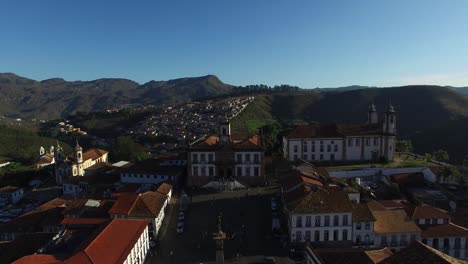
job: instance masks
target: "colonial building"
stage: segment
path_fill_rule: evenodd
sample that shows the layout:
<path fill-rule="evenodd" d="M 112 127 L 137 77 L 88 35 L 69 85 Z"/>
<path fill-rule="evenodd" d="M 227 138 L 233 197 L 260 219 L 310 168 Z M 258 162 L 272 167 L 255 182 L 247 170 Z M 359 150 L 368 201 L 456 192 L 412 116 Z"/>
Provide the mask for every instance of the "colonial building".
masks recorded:
<path fill-rule="evenodd" d="M 167 195 L 157 192 L 150 192 L 152 191 L 141 194 L 135 193 L 126 193 L 120 194 L 117 200 L 113 206 L 108 212 L 111 217 L 115 219 L 121 218 L 139 220 L 145 220 L 149 222 L 149 231 L 152 238 L 155 239 L 160 228 L 165 215 L 165 209 L 168 202 Z"/>
<path fill-rule="evenodd" d="M 391 103 L 380 118 L 373 103 L 369 108 L 367 122 L 363 124 L 346 124 L 316 125 L 298 126 L 287 136 L 283 138 L 283 154 L 286 159 L 293 161 L 300 158 L 310 161 L 350 161 L 377 160 L 382 157 L 392 161 L 394 157 L 396 136 L 397 132 L 396 127 L 396 113 Z"/>
<path fill-rule="evenodd" d="M 104 150 L 96 148 L 92 148 L 84 152 L 82 148 L 76 141 L 75 150 L 73 154 L 66 157 L 61 146 L 57 142 L 57 146 L 54 151 L 56 183 L 62 184 L 64 179 L 73 176 L 84 176 L 86 169 L 98 163 L 108 162 L 108 152 Z"/>
<path fill-rule="evenodd" d="M 374 224 L 376 220 L 372 214 L 367 204 L 363 203 L 353 205 L 352 217 L 353 221 L 353 245 L 356 247 L 373 247 L 375 238 L 374 229 Z"/>
<path fill-rule="evenodd" d="M 251 135 L 231 134 L 230 123 L 226 120 L 220 123 L 219 134 L 210 135 L 194 142 L 189 146 L 188 153 L 188 186 L 211 187 L 225 189 L 241 188 L 246 186 L 263 184 L 265 182 L 264 161 L 264 147 L 260 135 Z"/>
<path fill-rule="evenodd" d="M 0 188 L 0 206 L 4 206 L 10 204 L 15 204 L 23 198 L 24 193 L 23 189 L 18 187 L 12 186 L 6 186 L 2 188 Z"/>
<path fill-rule="evenodd" d="M 45 148 L 41 146 L 39 150 L 39 158 L 37 162 L 35 164 L 36 168 L 38 169 L 54 164 L 55 162 L 54 154 L 55 150 L 54 146 L 51 146 L 48 152 L 46 152 Z"/>
<path fill-rule="evenodd" d="M 285 195 L 286 209 L 288 213 L 289 226 L 289 230 L 291 242 L 301 242 L 310 241 L 311 245 L 322 247 L 351 247 L 352 243 L 352 213 L 353 207 L 347 193 L 337 186 L 329 186 L 314 192 L 314 191 L 309 192 L 304 198 L 294 192 L 291 192 Z M 298 192 L 304 192 L 300 189 L 297 189 Z"/>
<path fill-rule="evenodd" d="M 175 183 L 177 180 L 183 172 L 185 170 L 178 165 L 172 164 L 174 165 L 160 164 L 160 159 L 148 159 L 125 167 L 121 169 L 120 174 L 120 179 L 122 183 L 152 184 L 159 184 L 163 182 L 167 181 Z"/>

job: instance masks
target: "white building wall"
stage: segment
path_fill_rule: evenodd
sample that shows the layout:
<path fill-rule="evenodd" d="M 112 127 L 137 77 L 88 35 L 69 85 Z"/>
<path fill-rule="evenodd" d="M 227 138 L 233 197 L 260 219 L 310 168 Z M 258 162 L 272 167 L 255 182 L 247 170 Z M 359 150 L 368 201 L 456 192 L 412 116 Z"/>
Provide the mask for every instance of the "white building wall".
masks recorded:
<path fill-rule="evenodd" d="M 311 236 L 310 241 L 314 242 L 325 242 L 325 231 L 328 231 L 328 241 L 334 241 L 333 238 L 334 231 L 337 230 L 338 232 L 338 241 L 343 241 L 343 230 L 346 230 L 347 234 L 346 242 L 352 239 L 352 217 L 351 213 L 338 213 L 334 214 L 296 214 L 292 215 L 289 223 L 290 227 L 290 238 L 291 242 L 304 242 L 306 238 L 306 232 L 309 231 Z M 335 214 L 339 216 L 339 220 L 338 225 L 334 226 L 334 218 Z M 330 222 L 329 226 L 325 226 L 325 216 L 330 216 Z M 311 222 L 310 226 L 306 226 L 306 219 L 307 215 L 311 217 Z M 315 226 L 316 216 L 320 216 L 320 226 Z M 301 227 L 297 226 L 297 218 L 301 216 L 302 222 Z M 347 225 L 343 225 L 343 216 L 348 216 L 348 221 Z M 315 236 L 315 231 L 319 231 L 319 239 L 320 240 L 316 241 Z M 300 239 L 297 238 L 297 232 L 301 233 Z"/>
<path fill-rule="evenodd" d="M 468 237 L 432 237 L 430 238 L 422 238 L 422 242 L 429 246 L 430 246 L 451 256 L 459 259 L 468 260 L 468 251 L 466 247 L 468 246 Z M 448 241 L 448 247 L 444 246 L 444 241 L 446 238 Z M 457 245 L 456 242 L 457 238 L 459 239 L 459 243 Z"/>
<path fill-rule="evenodd" d="M 131 173 L 121 173 L 120 176 L 121 182 L 126 183 L 150 184 L 158 184 L 167 180 L 170 180 L 175 181 L 177 177 L 172 177 L 168 175 L 156 174 Z"/>
<path fill-rule="evenodd" d="M 375 247 L 389 247 L 390 249 L 394 249 L 395 251 L 399 251 L 404 248 L 408 246 L 411 242 L 411 237 L 414 236 L 414 240 L 416 240 L 420 241 L 420 234 L 418 233 L 387 233 L 383 234 L 375 234 Z M 392 243 L 392 238 L 396 238 L 394 240 L 395 243 Z M 386 241 L 386 243 L 383 242 Z"/>
<path fill-rule="evenodd" d="M 374 232 L 374 222 L 370 221 L 371 222 L 358 222 L 353 222 L 353 245 L 364 246 L 368 245 L 369 246 L 374 246 L 375 235 Z M 366 240 L 366 234 L 369 238 L 369 240 L 367 243 Z M 368 223 L 369 229 L 366 229 L 366 223 Z M 360 237 L 360 241 L 358 244 L 358 239 L 357 241 L 358 235 Z M 358 229 L 359 223 L 360 225 L 360 229 Z"/>
<path fill-rule="evenodd" d="M 144 263 L 145 260 L 149 249 L 149 242 L 148 227 L 146 227 L 146 228 L 142 233 L 140 237 L 136 242 L 133 247 L 131 251 L 124 262 L 122 263 L 129 264 L 140 264 Z"/>
<path fill-rule="evenodd" d="M 343 138 L 313 138 L 295 139 L 291 139 L 283 138 L 283 149 L 287 151 L 287 160 L 293 161 L 300 158 L 311 161 L 323 161 L 338 160 L 342 160 L 343 146 Z"/>

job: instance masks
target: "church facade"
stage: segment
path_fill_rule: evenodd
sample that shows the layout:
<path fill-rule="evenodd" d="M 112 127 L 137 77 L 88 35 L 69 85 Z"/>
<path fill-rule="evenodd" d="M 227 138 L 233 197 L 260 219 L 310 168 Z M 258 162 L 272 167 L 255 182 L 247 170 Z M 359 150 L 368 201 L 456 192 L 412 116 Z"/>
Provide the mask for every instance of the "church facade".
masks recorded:
<path fill-rule="evenodd" d="M 85 170 L 98 163 L 104 162 L 108 162 L 108 152 L 104 150 L 96 148 L 91 148 L 84 152 L 77 140 L 76 144 L 75 149 L 73 154 L 66 157 L 61 146 L 57 142 L 57 146 L 54 153 L 55 159 L 55 172 L 56 180 L 57 184 L 62 184 L 64 180 L 70 177 L 77 176 L 85 176 Z"/>
<path fill-rule="evenodd" d="M 283 137 L 283 155 L 287 160 L 292 161 L 299 159 L 311 161 L 376 161 L 383 157 L 391 161 L 394 157 L 397 131 L 396 126 L 396 112 L 390 103 L 385 112 L 380 117 L 373 103 L 369 107 L 367 122 L 363 124 L 344 124 L 316 125 L 298 126 L 287 136 Z"/>
<path fill-rule="evenodd" d="M 265 180 L 264 157 L 264 147 L 260 135 L 253 135 L 231 134 L 231 129 L 230 124 L 226 119 L 219 123 L 219 134 L 213 134 L 194 142 L 189 146 L 187 162 L 188 166 L 188 186 L 223 188 L 223 186 L 229 189 L 238 188 L 263 184 Z"/>

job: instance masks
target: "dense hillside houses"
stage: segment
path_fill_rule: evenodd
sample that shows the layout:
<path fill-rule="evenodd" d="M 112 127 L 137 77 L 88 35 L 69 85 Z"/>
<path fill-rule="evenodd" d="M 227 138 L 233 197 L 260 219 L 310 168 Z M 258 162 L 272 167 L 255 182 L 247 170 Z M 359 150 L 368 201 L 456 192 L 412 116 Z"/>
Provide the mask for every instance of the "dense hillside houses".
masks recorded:
<path fill-rule="evenodd" d="M 64 180 L 70 177 L 79 176 L 85 176 L 85 170 L 89 168 L 98 163 L 108 162 L 108 152 L 102 149 L 94 148 L 88 150 L 84 152 L 77 140 L 76 144 L 75 149 L 73 154 L 66 157 L 61 146 L 57 143 L 54 153 L 55 157 L 55 171 L 56 181 L 58 184 L 62 184 Z"/>
<path fill-rule="evenodd" d="M 393 160 L 395 151 L 396 136 L 397 132 L 396 125 L 396 112 L 391 104 L 387 108 L 383 114 L 379 116 L 373 103 L 369 108 L 367 122 L 363 124 L 352 124 L 338 123 L 327 125 L 314 125 L 298 126 L 288 135 L 283 138 L 283 154 L 286 159 L 293 161 L 300 158 L 305 160 L 314 161 L 376 161 L 383 157 L 389 160 Z"/>
<path fill-rule="evenodd" d="M 219 134 L 212 134 L 194 142 L 188 147 L 188 185 L 191 186 L 234 189 L 243 187 L 260 185 L 265 183 L 265 167 L 264 155 L 265 149 L 260 135 L 231 134 L 230 122 L 226 119 L 219 123 Z"/>

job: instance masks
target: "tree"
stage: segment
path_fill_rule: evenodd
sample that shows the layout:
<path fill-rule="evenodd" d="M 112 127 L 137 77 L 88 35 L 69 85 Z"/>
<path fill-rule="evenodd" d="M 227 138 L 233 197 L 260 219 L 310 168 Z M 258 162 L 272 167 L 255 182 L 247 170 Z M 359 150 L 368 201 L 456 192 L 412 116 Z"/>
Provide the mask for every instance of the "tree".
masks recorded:
<path fill-rule="evenodd" d="M 399 152 L 405 153 L 412 152 L 413 150 L 413 146 L 411 140 L 398 140 L 396 144 L 396 151 Z"/>
<path fill-rule="evenodd" d="M 260 128 L 262 133 L 263 138 L 266 149 L 267 154 L 271 154 L 279 150 L 279 142 L 278 137 L 280 130 L 281 126 L 278 123 L 274 122 L 276 123 L 271 123 L 264 126 Z"/>
<path fill-rule="evenodd" d="M 444 166 L 439 174 L 440 174 L 440 178 L 445 182 L 450 179 L 454 181 L 459 181 L 458 177 L 462 177 L 459 171 L 453 166 Z"/>
<path fill-rule="evenodd" d="M 124 160 L 128 161 L 135 162 L 141 161 L 150 158 L 150 155 L 143 146 L 135 142 L 131 137 L 126 136 L 122 136 L 117 138 L 115 143 L 111 146 L 110 153 L 111 158 L 116 161 L 120 160 Z"/>
<path fill-rule="evenodd" d="M 441 149 L 439 150 L 434 152 L 432 155 L 435 160 L 442 162 L 448 162 L 449 160 L 449 156 L 447 152 L 448 151 L 442 150 Z"/>

